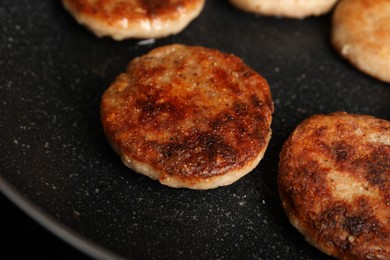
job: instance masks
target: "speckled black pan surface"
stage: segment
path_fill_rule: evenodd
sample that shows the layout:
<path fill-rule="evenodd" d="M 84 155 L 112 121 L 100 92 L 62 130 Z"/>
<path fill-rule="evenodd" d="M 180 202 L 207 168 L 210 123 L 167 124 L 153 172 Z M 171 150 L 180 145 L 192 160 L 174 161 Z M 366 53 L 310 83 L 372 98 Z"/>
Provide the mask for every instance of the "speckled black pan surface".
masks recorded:
<path fill-rule="evenodd" d="M 99 39 L 75 22 L 62 7 L 60 1 L 6 1 L 0 7 L 1 31 L 0 56 L 0 183 L 4 193 L 51 230 L 94 257 L 121 257 L 139 259 L 328 259 L 325 255 L 309 245 L 289 223 L 281 207 L 276 184 L 278 155 L 284 141 L 296 125 L 309 115 L 343 110 L 348 112 L 368 114 L 390 120 L 390 86 L 362 74 L 339 57 L 329 45 L 330 15 L 302 20 L 281 19 L 247 14 L 237 10 L 226 1 L 209 0 L 199 18 L 180 34 L 159 40 L 152 44 L 144 45 L 135 40 L 116 42 L 107 38 Z M 206 46 L 237 55 L 269 81 L 275 104 L 272 139 L 264 159 L 254 171 L 231 186 L 205 191 L 168 188 L 133 172 L 125 167 L 106 141 L 99 119 L 100 96 L 117 74 L 123 71 L 130 60 L 156 47 L 171 43 Z"/>

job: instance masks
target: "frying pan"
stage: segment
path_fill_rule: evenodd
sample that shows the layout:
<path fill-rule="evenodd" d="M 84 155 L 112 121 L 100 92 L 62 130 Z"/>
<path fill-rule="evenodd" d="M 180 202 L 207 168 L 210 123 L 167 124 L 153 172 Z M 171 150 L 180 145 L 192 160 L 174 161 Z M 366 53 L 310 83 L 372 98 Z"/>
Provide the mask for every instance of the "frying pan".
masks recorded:
<path fill-rule="evenodd" d="M 241 12 L 222 0 L 207 1 L 202 14 L 179 34 L 147 43 L 137 40 L 114 41 L 107 38 L 100 39 L 75 22 L 62 7 L 60 1 L 17 1 L 5 0 L 0 8 L 1 25 L 0 132 L 0 188 L 5 195 L 30 216 L 52 232 L 91 257 L 103 259 L 118 258 L 145 259 L 271 259 L 327 259 L 328 257 L 307 243 L 304 239 L 289 223 L 281 207 L 276 183 L 278 156 L 284 141 L 297 124 L 310 115 L 338 111 L 367 114 L 390 120 L 390 90 L 389 85 L 364 75 L 338 56 L 330 45 L 331 14 L 300 20 L 265 17 Z M 273 136 L 264 158 L 251 173 L 230 186 L 204 191 L 170 188 L 135 173 L 124 166 L 108 144 L 102 130 L 99 115 L 100 98 L 103 92 L 120 72 L 124 71 L 130 60 L 156 47 L 172 43 L 206 46 L 237 55 L 268 80 L 274 98 L 275 110 L 272 126 Z"/>

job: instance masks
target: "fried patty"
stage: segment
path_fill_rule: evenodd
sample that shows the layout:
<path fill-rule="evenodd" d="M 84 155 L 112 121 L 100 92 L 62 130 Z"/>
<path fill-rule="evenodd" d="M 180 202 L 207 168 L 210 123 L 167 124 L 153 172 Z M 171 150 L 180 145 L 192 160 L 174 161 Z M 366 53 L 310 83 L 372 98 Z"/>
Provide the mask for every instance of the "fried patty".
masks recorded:
<path fill-rule="evenodd" d="M 178 33 L 184 29 L 189 23 L 199 15 L 204 6 L 205 0 L 61 0 L 64 6 L 74 17 L 79 23 L 84 25 L 98 36 L 110 36 L 116 40 L 121 40 L 127 38 L 159 38 Z"/>
<path fill-rule="evenodd" d="M 315 115 L 305 120 L 295 129 L 283 146 L 280 156 L 278 182 L 280 194 L 283 206 L 291 222 L 306 238 L 309 242 L 324 252 L 341 259 L 390 259 L 390 122 L 365 115 L 357 115 L 338 112 L 328 115 Z"/>
<path fill-rule="evenodd" d="M 330 11 L 338 0 L 229 0 L 233 5 L 242 10 L 248 12 L 257 13 L 263 15 L 275 16 L 293 18 L 304 18 L 310 16 L 316 16 L 324 14 Z"/>
<path fill-rule="evenodd" d="M 215 50 L 196 46 L 187 46 L 174 44 L 154 49 L 147 54 L 131 61 L 126 72 L 118 76 L 102 97 L 101 110 L 102 123 L 107 137 L 113 148 L 121 157 L 125 165 L 140 173 L 171 187 L 184 187 L 194 189 L 208 189 L 231 184 L 252 170 L 262 158 L 270 139 L 273 104 L 269 87 L 266 80 L 249 67 L 238 57 Z"/>
<path fill-rule="evenodd" d="M 332 41 L 333 45 L 340 55 L 361 71 L 377 79 L 390 83 L 390 0 L 343 0 L 337 6 L 333 15 L 332 34 Z"/>

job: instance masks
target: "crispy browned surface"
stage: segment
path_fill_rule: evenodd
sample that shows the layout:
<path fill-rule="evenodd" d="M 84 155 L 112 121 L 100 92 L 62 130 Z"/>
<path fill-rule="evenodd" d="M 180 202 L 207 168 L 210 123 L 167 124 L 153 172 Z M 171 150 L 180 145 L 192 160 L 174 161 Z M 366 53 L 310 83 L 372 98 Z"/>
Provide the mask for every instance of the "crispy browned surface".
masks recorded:
<path fill-rule="evenodd" d="M 342 259 L 390 259 L 390 122 L 363 115 L 353 115 L 339 112 L 329 115 L 319 115 L 311 117 L 298 126 L 286 142 L 280 155 L 279 174 L 278 183 L 283 206 L 291 222 L 299 231 L 303 233 L 308 241 L 327 253 Z"/>
<path fill-rule="evenodd" d="M 236 179 L 250 171 L 258 162 L 262 156 L 268 143 L 273 107 L 270 90 L 267 81 L 246 65 L 236 56 L 205 48 L 179 45 L 171 45 L 158 48 L 139 58 L 134 59 L 129 65 L 126 73 L 121 74 L 103 95 L 101 108 L 102 120 L 107 137 L 127 165 L 146 175 L 157 179 L 170 186 L 182 186 L 192 188 L 209 188 L 230 183 L 219 183 L 218 177 L 232 173 L 240 175 Z M 198 186 L 202 181 L 208 184 Z"/>
<path fill-rule="evenodd" d="M 133 37 L 138 38 L 148 38 L 161 37 L 181 31 L 189 22 L 197 16 L 203 7 L 205 0 L 62 0 L 64 5 L 80 23 L 85 25 L 99 36 L 109 35 L 116 39 L 120 39 Z"/>
<path fill-rule="evenodd" d="M 158 17 L 165 19 L 173 19 L 180 14 L 181 9 L 189 8 L 199 1 L 197 0 L 160 0 L 156 1 L 144 0 L 129 0 L 125 1 L 109 0 L 65 0 L 77 11 L 86 15 L 90 15 L 110 23 L 126 18 L 131 20 L 138 19 L 148 19 Z"/>
<path fill-rule="evenodd" d="M 342 0 L 336 7 L 333 15 L 332 42 L 336 50 L 353 65 L 364 73 L 381 80 L 390 83 L 390 0 Z"/>

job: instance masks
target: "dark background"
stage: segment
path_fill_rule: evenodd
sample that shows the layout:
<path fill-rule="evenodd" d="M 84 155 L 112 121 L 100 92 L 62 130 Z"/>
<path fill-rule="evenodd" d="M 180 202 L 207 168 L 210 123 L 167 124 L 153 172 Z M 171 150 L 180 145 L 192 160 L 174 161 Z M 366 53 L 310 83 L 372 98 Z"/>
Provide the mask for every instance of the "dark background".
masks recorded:
<path fill-rule="evenodd" d="M 81 244 L 92 242 L 126 258 L 147 259 L 278 259 L 329 259 L 308 243 L 289 223 L 281 207 L 276 183 L 278 158 L 282 145 L 295 126 L 310 115 L 338 111 L 366 114 L 390 120 L 390 85 L 364 75 L 338 56 L 330 44 L 331 14 L 302 20 L 282 19 L 243 13 L 222 0 L 209 0 L 200 16 L 180 34 L 157 40 L 153 44 L 143 45 L 138 40 L 114 41 L 107 38 L 99 39 L 78 24 L 62 7 L 60 1 L 19 1 L 5 0 L 0 7 L 0 67 L 0 172 L 3 184 L 15 191 L 12 195 L 27 200 L 38 214 L 46 213 L 49 217 L 44 224 L 52 223 L 64 225 L 66 230 L 82 235 Z M 268 80 L 276 107 L 272 125 L 273 135 L 263 160 L 254 171 L 230 186 L 207 191 L 196 191 L 168 188 L 137 174 L 126 168 L 108 144 L 102 130 L 99 116 L 100 96 L 117 75 L 123 71 L 130 60 L 156 47 L 174 43 L 204 46 L 235 54 Z M 1 195 L 1 249 L 16 257 L 26 254 L 39 258 L 72 259 L 83 255 L 42 228 Z"/>
<path fill-rule="evenodd" d="M 62 240 L 43 227 L 26 214 L 1 193 L 0 195 L 1 214 L 0 223 L 0 246 L 3 257 L 7 256 L 10 259 L 56 259 L 60 260 L 71 259 L 89 260 L 91 258 Z"/>

